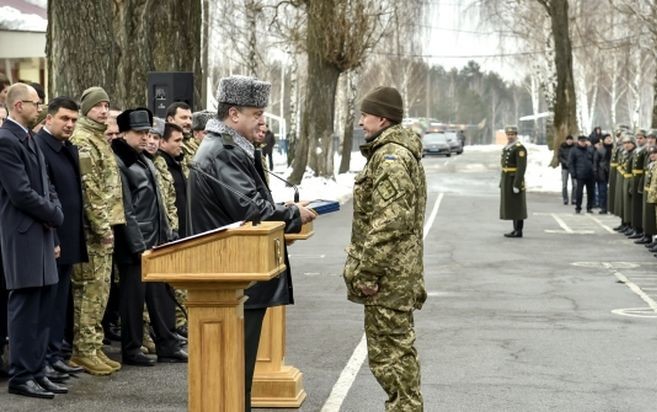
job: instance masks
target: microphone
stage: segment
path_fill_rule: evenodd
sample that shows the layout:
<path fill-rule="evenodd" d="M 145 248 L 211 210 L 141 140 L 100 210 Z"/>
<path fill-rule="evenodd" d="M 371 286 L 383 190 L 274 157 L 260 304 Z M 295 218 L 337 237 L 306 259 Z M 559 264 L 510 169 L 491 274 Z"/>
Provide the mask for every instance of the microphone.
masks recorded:
<path fill-rule="evenodd" d="M 297 186 L 293 184 L 289 181 L 270 171 L 271 170 L 266 170 L 267 173 L 281 181 L 282 181 L 294 189 L 294 203 L 298 203 L 299 201 L 299 191 Z"/>
<path fill-rule="evenodd" d="M 246 221 L 251 221 L 254 226 L 260 225 L 261 220 L 258 206 L 253 200 L 237 190 L 216 178 L 216 177 L 206 172 L 197 166 L 196 162 L 190 162 L 188 165 L 190 169 L 194 170 L 210 180 L 215 183 L 239 197 L 239 198 L 247 201 L 256 207 L 255 211 L 248 215 L 243 219 Z"/>

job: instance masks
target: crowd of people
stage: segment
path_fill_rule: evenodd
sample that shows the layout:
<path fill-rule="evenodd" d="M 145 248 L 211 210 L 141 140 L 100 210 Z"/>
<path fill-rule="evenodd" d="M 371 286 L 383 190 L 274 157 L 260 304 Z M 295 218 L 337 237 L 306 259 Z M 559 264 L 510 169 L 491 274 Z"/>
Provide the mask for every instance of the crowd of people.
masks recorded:
<path fill-rule="evenodd" d="M 575 145 L 572 136 L 568 136 L 565 142 L 559 147 L 559 157 L 562 168 L 562 193 L 564 205 L 569 203 L 568 183 L 571 182 L 572 193 L 569 201 L 576 206 L 575 213 L 581 213 L 584 187 L 587 193 L 586 211 L 591 214 L 594 208 L 599 207 L 599 214 L 611 213 L 620 218 L 620 224 L 613 229 L 622 233 L 639 244 L 643 244 L 653 253 L 657 252 L 657 241 L 653 240 L 657 232 L 656 216 L 657 192 L 657 180 L 655 168 L 657 157 L 657 130 L 638 129 L 634 132 L 627 126 L 622 125 L 617 127 L 613 134 L 601 132 L 598 127 L 590 136 L 579 136 Z"/>
<path fill-rule="evenodd" d="M 63 95 L 45 102 L 44 89 L 35 83 L 0 81 L 0 247 L 3 272 L 0 291 L 0 373 L 9 377 L 8 391 L 15 394 L 47 399 L 68 392 L 67 379 L 82 372 L 100 376 L 116 373 L 123 365 L 152 366 L 159 362 L 187 362 L 186 293 L 163 283 L 142 283 L 140 253 L 154 246 L 254 215 L 250 204 L 233 203 L 233 211 L 219 221 L 204 222 L 197 201 L 208 182 L 195 176 L 192 166 L 202 140 L 221 123 L 213 111 L 193 111 L 186 102 L 175 102 L 167 108 L 165 119 L 156 118 L 148 108 L 115 108 L 103 87 L 90 87 L 82 92 L 79 101 Z M 301 204 L 275 206 L 265 182 L 255 192 L 248 184 L 267 181 L 266 171 L 271 164 L 271 148 L 265 149 L 264 139 L 273 140 L 263 118 L 269 88 L 257 102 L 258 112 L 234 139 L 252 154 L 251 165 L 256 172 L 248 182 L 237 186 L 248 198 L 259 199 L 257 212 L 262 219 L 285 220 L 271 211 L 287 212 L 287 220 L 297 222 L 288 229 L 295 230 L 316 216 Z M 219 103 L 236 113 L 239 125 L 245 122 L 243 114 L 254 102 L 248 99 L 236 100 L 231 96 Z M 120 341 L 121 359 L 111 359 L 104 347 L 113 340 Z M 251 328 L 258 339 L 250 339 L 253 367 L 262 319 Z M 263 314 L 267 306 L 290 303 L 284 299 L 272 303 L 264 297 L 258 307 Z M 195 208 L 195 227 L 191 227 L 188 204 Z M 219 205 L 215 192 L 211 191 L 212 208 Z M 233 200 L 228 192 L 220 201 L 226 204 Z M 234 82 L 227 82 L 225 89 L 235 89 Z M 196 182 L 198 190 L 187 190 Z M 195 159 L 202 166 L 203 155 Z M 229 127 L 221 132 L 234 131 Z"/>

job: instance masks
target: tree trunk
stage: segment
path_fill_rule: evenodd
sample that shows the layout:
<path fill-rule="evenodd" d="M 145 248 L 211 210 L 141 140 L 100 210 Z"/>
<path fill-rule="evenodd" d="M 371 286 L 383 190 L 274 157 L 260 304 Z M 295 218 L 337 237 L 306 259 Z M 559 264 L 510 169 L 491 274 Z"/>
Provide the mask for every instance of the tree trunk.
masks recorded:
<path fill-rule="evenodd" d="M 572 61 L 572 51 L 569 33 L 568 0 L 552 0 L 541 3 L 546 7 L 551 19 L 551 27 L 555 50 L 555 62 L 557 78 L 556 95 L 553 124 L 554 130 L 554 138 L 553 147 L 559 147 L 569 133 L 576 133 L 578 130 L 576 114 L 576 98 L 574 88 Z M 558 154 L 556 150 L 550 166 L 555 167 L 559 166 Z"/>
<path fill-rule="evenodd" d="M 201 76 L 200 87 L 201 99 L 200 106 L 207 109 L 208 93 L 209 59 L 208 43 L 209 37 L 210 17 L 209 19 L 210 9 L 209 0 L 202 0 L 202 19 L 201 42 Z"/>
<path fill-rule="evenodd" d="M 359 74 L 356 69 L 348 74 L 345 88 L 346 94 L 345 122 L 343 136 L 343 140 L 341 154 L 341 161 L 338 172 L 340 174 L 349 172 L 350 168 L 350 164 L 353 141 L 353 134 L 355 119 L 355 103 L 357 91 L 357 87 L 359 80 Z"/>
<path fill-rule="evenodd" d="M 109 94 L 113 100 L 116 68 L 115 45 L 112 23 L 112 0 L 99 0 L 94 2 L 93 7 L 71 7 L 70 2 L 62 0 L 49 0 L 48 5 L 48 19 L 46 52 L 48 68 L 49 97 L 64 96 L 79 97 L 86 88 L 93 86 L 102 86 Z"/>

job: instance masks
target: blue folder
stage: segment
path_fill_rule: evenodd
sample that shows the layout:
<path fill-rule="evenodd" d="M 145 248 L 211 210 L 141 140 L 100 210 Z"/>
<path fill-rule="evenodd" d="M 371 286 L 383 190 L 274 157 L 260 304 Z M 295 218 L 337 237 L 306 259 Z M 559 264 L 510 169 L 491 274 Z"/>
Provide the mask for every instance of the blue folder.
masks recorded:
<path fill-rule="evenodd" d="M 307 207 L 313 210 L 316 214 L 321 215 L 338 211 L 340 210 L 340 203 L 337 201 L 318 199 L 310 202 Z"/>

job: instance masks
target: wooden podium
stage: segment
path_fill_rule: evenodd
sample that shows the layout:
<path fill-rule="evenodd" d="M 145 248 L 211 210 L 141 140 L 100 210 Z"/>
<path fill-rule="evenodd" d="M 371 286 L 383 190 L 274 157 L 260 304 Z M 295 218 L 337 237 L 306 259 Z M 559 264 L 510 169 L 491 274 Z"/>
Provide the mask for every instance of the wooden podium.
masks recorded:
<path fill-rule="evenodd" d="M 287 408 L 299 408 L 307 396 L 303 386 L 303 374 L 298 368 L 285 364 L 286 330 L 286 311 L 285 306 L 276 306 L 268 309 L 263 324 L 252 388 L 252 407 Z M 292 234 L 285 234 L 286 242 L 309 239 L 314 233 L 312 222 L 304 224 L 300 233 Z"/>
<path fill-rule="evenodd" d="M 194 412 L 220 411 L 233 412 L 244 410 L 244 340 L 243 313 L 244 291 L 253 281 L 267 281 L 284 271 L 284 222 L 263 222 L 254 227 L 249 223 L 242 226 L 233 225 L 174 242 L 145 252 L 142 256 L 142 279 L 147 282 L 166 282 L 188 291 L 189 360 L 188 369 L 188 410 Z"/>

